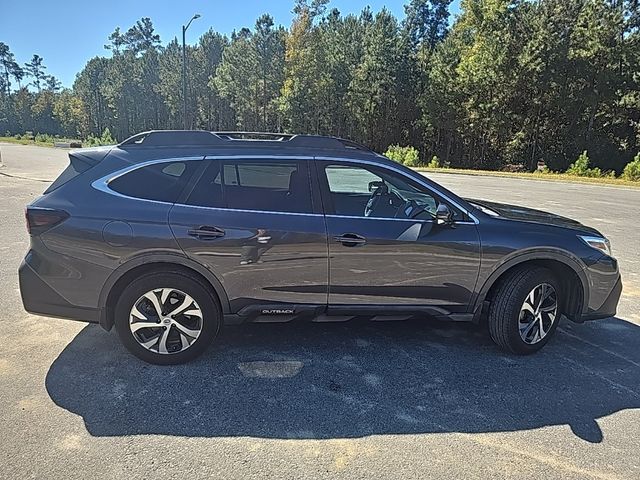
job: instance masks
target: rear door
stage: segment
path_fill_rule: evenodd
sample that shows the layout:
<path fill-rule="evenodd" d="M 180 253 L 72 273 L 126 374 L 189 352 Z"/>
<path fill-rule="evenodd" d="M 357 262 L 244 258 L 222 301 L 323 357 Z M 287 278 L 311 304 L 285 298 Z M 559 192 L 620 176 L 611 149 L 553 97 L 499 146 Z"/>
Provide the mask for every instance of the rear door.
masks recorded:
<path fill-rule="evenodd" d="M 401 173 L 386 167 L 354 162 L 322 160 L 317 162 L 323 202 L 327 212 L 326 218 L 329 241 L 330 277 L 329 313 L 345 307 L 378 311 L 380 306 L 410 310 L 414 307 L 435 307 L 428 310 L 443 314 L 465 312 L 474 288 L 480 264 L 480 244 L 476 225 L 458 208 L 427 187 Z M 433 218 L 439 203 L 444 203 L 454 212 L 453 223 L 449 225 L 437 225 Z"/>
<path fill-rule="evenodd" d="M 210 163 L 191 191 L 170 212 L 170 225 L 180 245 L 187 255 L 209 269 L 222 283 L 229 298 L 233 312 L 249 315 L 295 315 L 309 309 L 326 306 L 328 291 L 328 252 L 325 222 L 320 206 L 319 194 L 312 193 L 309 161 L 295 158 L 253 158 L 226 157 L 207 159 Z"/>

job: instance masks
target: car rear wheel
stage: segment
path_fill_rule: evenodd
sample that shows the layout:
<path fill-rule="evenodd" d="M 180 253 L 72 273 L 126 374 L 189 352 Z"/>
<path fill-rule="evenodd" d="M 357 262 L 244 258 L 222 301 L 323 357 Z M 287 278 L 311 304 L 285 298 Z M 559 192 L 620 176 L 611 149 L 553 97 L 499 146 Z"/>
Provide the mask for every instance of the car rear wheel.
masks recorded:
<path fill-rule="evenodd" d="M 506 350 L 518 354 L 531 354 L 542 348 L 551 338 L 557 327 L 561 313 L 559 306 L 561 291 L 559 284 L 550 270 L 540 267 L 524 267 L 507 274 L 500 282 L 494 295 L 489 308 L 488 324 L 491 337 L 496 344 Z"/>
<path fill-rule="evenodd" d="M 141 276 L 129 285 L 118 300 L 115 311 L 115 326 L 121 340 L 128 350 L 141 359 L 150 363 L 168 365 L 188 362 L 202 353 L 217 335 L 221 324 L 221 310 L 219 304 L 206 287 L 196 278 L 180 272 L 152 273 Z"/>

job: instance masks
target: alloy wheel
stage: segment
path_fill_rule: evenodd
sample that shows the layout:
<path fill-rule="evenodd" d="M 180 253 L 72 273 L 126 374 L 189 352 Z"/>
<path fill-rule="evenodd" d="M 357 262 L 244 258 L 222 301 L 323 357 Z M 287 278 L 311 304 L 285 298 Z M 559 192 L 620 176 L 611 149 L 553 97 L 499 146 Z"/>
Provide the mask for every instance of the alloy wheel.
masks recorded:
<path fill-rule="evenodd" d="M 203 312 L 193 298 L 180 290 L 172 288 L 159 288 L 150 291 L 141 296 L 134 304 L 130 312 L 129 321 L 129 328 L 136 341 L 146 349 L 158 354 L 172 354 L 181 352 L 189 348 L 198 338 L 202 332 L 203 322 Z"/>
<path fill-rule="evenodd" d="M 547 283 L 542 283 L 533 288 L 524 300 L 519 314 L 518 325 L 520 336 L 523 341 L 530 345 L 536 344 L 546 337 L 550 331 L 556 319 L 558 312 L 558 299 L 556 290 L 553 286 Z"/>

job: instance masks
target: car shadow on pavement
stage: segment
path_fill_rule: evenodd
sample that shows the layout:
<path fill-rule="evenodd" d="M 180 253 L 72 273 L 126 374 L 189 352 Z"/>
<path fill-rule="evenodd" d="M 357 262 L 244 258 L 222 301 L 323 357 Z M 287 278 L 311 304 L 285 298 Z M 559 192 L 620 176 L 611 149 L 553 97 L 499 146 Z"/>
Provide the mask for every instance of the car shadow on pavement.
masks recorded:
<path fill-rule="evenodd" d="M 620 410 L 640 407 L 640 326 L 617 318 L 577 326 L 565 320 L 554 339 L 538 354 L 522 358 L 499 352 L 480 327 L 430 321 L 332 324 L 264 325 L 257 324 L 225 328 L 214 346 L 193 363 L 169 367 L 149 366 L 126 352 L 113 332 L 108 333 L 93 325 L 85 327 L 52 364 L 46 378 L 46 390 L 57 405 L 82 417 L 89 432 L 95 436 L 158 434 L 193 437 L 244 436 L 272 438 L 347 438 L 371 435 L 452 432 L 501 432 L 568 424 L 576 435 L 589 442 L 600 442 L 604 438 L 596 420 Z"/>

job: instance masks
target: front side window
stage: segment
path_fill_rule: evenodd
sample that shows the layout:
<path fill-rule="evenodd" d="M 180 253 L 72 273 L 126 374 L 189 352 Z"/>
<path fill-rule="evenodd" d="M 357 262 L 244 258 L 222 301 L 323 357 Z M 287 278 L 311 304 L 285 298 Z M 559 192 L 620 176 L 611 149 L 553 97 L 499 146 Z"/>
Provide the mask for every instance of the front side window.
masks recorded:
<path fill-rule="evenodd" d="M 307 163 L 303 161 L 287 160 L 262 160 L 242 161 L 214 160 L 203 176 L 196 185 L 187 202 L 192 205 L 245 210 L 256 210 L 289 213 L 312 213 L 311 194 Z"/>
<path fill-rule="evenodd" d="M 109 188 L 123 195 L 131 197 L 172 203 L 176 201 L 183 188 L 201 163 L 197 161 L 174 161 L 157 163 L 138 168 L 122 175 L 112 180 L 108 183 Z"/>
<path fill-rule="evenodd" d="M 338 215 L 383 218 L 414 219 L 433 220 L 438 204 L 438 199 L 426 189 L 400 174 L 381 168 L 360 165 L 330 164 L 324 167 L 327 182 L 329 198 L 334 214 Z"/>

